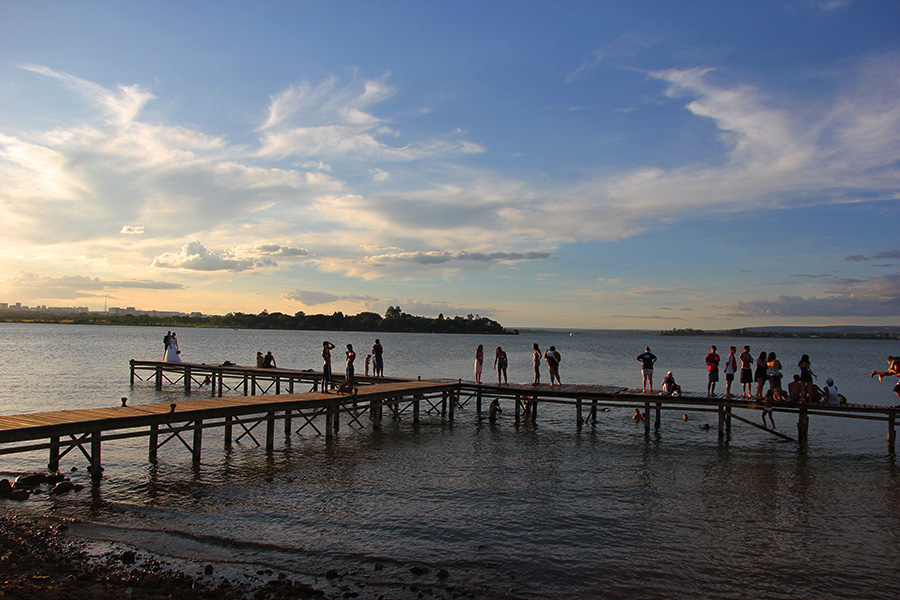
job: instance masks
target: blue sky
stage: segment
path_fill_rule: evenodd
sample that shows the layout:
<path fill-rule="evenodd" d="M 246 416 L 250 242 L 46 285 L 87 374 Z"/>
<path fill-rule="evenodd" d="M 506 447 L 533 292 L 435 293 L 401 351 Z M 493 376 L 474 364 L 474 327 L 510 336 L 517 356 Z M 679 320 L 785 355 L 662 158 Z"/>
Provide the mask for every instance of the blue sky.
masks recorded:
<path fill-rule="evenodd" d="M 790 325 L 900 325 L 900 3 L 867 1 L 691 2 L 23 2 L 0 0 L 0 301 L 53 306 L 117 306 L 205 312 L 379 312 L 398 305 L 409 314 L 485 315 L 509 326 L 666 329 Z"/>

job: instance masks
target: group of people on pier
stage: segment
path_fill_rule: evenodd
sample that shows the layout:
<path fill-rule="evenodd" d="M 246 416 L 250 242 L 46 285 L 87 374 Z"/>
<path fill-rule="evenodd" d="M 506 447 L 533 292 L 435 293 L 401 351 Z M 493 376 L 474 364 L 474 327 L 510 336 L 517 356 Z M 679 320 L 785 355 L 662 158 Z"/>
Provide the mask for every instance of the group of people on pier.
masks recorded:
<path fill-rule="evenodd" d="M 542 360 L 546 362 L 550 380 L 550 385 L 561 385 L 559 373 L 559 366 L 562 358 L 560 353 L 554 346 L 550 346 L 546 352 L 542 353 L 538 344 L 534 343 L 532 347 L 534 379 L 532 383 L 533 386 L 540 385 Z M 508 385 L 508 377 L 507 373 L 508 363 L 508 356 L 501 346 L 496 346 L 493 368 L 497 373 L 498 385 Z M 476 348 L 474 369 L 475 383 L 480 385 L 484 364 L 484 347 L 480 343 Z"/>
<path fill-rule="evenodd" d="M 383 347 L 380 343 L 380 339 L 376 339 L 371 349 L 371 353 L 365 357 L 365 376 L 370 376 L 370 366 L 375 377 L 383 377 Z M 347 344 L 345 354 L 345 376 L 343 381 L 336 391 L 340 393 L 346 393 L 350 391 L 355 381 L 355 365 L 356 353 L 351 344 Z M 322 393 L 328 393 L 333 388 L 332 373 L 332 358 L 331 351 L 337 347 L 326 339 L 323 343 L 322 351 L 323 367 Z"/>

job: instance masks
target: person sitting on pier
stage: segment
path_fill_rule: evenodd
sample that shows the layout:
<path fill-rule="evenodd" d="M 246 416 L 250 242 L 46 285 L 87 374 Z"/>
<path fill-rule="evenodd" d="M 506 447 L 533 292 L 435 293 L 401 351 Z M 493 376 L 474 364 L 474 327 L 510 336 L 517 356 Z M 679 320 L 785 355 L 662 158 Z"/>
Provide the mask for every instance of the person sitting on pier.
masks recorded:
<path fill-rule="evenodd" d="M 794 374 L 793 381 L 788 384 L 788 395 L 791 401 L 795 402 L 799 402 L 801 399 L 801 383 L 799 374 Z"/>
<path fill-rule="evenodd" d="M 824 399 L 826 404 L 831 405 L 839 405 L 841 402 L 841 398 L 837 388 L 834 384 L 833 379 L 829 378 L 826 381 L 826 385 L 824 389 Z"/>
<path fill-rule="evenodd" d="M 259 368 L 263 368 L 264 360 L 264 356 L 262 352 L 258 351 L 256 354 L 256 367 Z"/>
<path fill-rule="evenodd" d="M 348 377 L 345 377 L 342 383 L 338 387 L 336 391 L 337 394 L 349 394 L 354 393 L 354 380 L 352 376 Z"/>
<path fill-rule="evenodd" d="M 762 413 L 762 420 L 764 428 L 766 424 L 766 416 L 768 415 L 771 422 L 771 429 L 776 429 L 773 416 L 773 407 L 775 400 L 774 390 L 770 389 L 765 394 L 765 401 Z"/>
<path fill-rule="evenodd" d="M 887 361 L 889 364 L 889 371 L 872 371 L 870 377 L 874 378 L 877 374 L 879 381 L 883 381 L 883 377 L 893 375 L 900 376 L 900 357 L 896 356 L 888 356 Z"/>
<path fill-rule="evenodd" d="M 669 395 L 674 396 L 681 396 L 681 386 L 676 383 L 673 373 L 670 370 L 665 377 L 662 382 L 662 387 L 664 392 Z"/>
<path fill-rule="evenodd" d="M 271 351 L 268 351 L 264 358 L 262 366 L 264 368 L 277 368 L 275 360 L 273 355 Z"/>

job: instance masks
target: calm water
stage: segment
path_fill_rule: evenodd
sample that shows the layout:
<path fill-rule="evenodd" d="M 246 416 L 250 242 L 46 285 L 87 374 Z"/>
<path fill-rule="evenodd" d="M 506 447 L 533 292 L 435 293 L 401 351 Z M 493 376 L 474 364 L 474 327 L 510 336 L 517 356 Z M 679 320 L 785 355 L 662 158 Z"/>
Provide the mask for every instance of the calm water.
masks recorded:
<path fill-rule="evenodd" d="M 537 426 L 516 425 L 507 413 L 494 426 L 476 418 L 473 407 L 459 412 L 453 425 L 428 416 L 419 426 L 386 420 L 381 432 L 344 427 L 331 444 L 309 431 L 278 441 L 273 455 L 246 443 L 225 454 L 213 433 L 205 435 L 203 463 L 194 468 L 184 447 L 165 445 L 156 466 L 146 463 L 146 439 L 104 445 L 105 479 L 93 491 L 2 506 L 4 510 L 85 520 L 75 533 L 123 541 L 169 556 L 223 563 L 218 570 L 253 573 L 264 566 L 338 594 L 350 589 L 364 598 L 415 598 L 419 589 L 447 599 L 460 591 L 484 598 L 745 598 L 900 598 L 900 469 L 886 451 L 885 424 L 812 417 L 807 450 L 736 422 L 728 443 L 718 443 L 713 417 L 663 413 L 662 429 L 647 436 L 624 409 L 602 413 L 596 427 L 575 428 L 573 408 L 544 405 Z M 475 345 L 484 343 L 489 357 L 498 343 L 510 353 L 510 381 L 530 381 L 530 344 L 555 345 L 562 353 L 562 382 L 640 385 L 638 355 L 648 343 L 659 358 L 657 376 L 672 369 L 685 389 L 705 390 L 704 357 L 709 347 L 750 344 L 754 353 L 774 349 L 787 367 L 808 352 L 820 382 L 831 376 L 850 401 L 896 405 L 890 385 L 867 377 L 873 368 L 884 369 L 887 354 L 900 354 L 896 343 L 862 341 L 665 338 L 651 335 L 578 332 L 495 337 L 382 334 L 386 375 L 471 379 Z M 159 359 L 164 331 L 146 328 L 0 324 L 0 414 L 117 404 L 123 395 L 133 404 L 180 398 L 177 387 L 156 392 L 151 384 L 128 385 L 128 359 Z M 353 344 L 362 359 L 376 335 L 355 333 L 179 329 L 183 357 L 188 361 L 253 363 L 256 350 L 272 350 L 282 368 L 318 368 L 321 340 Z M 0 458 L 0 477 L 46 465 L 45 454 Z M 778 428 L 794 434 L 795 418 L 776 412 Z M 85 460 L 72 455 L 63 458 L 62 469 L 77 466 L 83 471 Z M 332 567 L 344 576 L 336 581 L 321 576 Z M 435 575 L 441 567 L 451 574 L 444 584 Z M 413 575 L 414 565 L 430 571 Z"/>

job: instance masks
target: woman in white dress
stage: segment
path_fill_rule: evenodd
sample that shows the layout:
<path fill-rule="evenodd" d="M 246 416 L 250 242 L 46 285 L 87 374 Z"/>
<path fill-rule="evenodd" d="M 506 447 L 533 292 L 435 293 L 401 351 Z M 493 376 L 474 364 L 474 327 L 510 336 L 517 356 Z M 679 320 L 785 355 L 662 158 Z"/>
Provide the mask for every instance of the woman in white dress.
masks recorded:
<path fill-rule="evenodd" d="M 174 333 L 170 336 L 168 348 L 166 352 L 165 361 L 174 363 L 181 362 L 180 353 L 178 346 L 177 339 Z"/>

